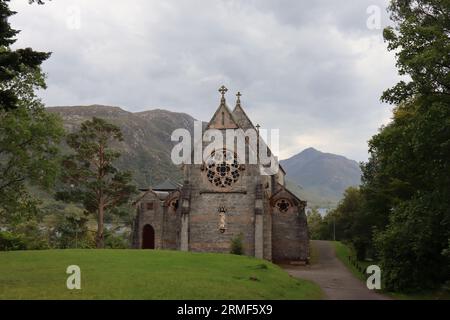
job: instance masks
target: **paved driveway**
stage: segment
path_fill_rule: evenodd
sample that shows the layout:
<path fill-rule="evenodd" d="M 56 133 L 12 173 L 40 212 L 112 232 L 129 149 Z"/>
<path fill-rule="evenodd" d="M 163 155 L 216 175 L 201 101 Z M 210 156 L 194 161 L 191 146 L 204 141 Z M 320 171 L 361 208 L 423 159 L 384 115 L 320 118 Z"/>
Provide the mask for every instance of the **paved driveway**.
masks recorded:
<path fill-rule="evenodd" d="M 306 266 L 281 265 L 290 275 L 300 278 L 310 280 L 318 284 L 322 289 L 326 295 L 326 299 L 337 300 L 383 300 L 389 298 L 368 289 L 365 284 L 354 276 L 336 256 L 333 243 L 326 241 L 312 241 L 312 245 L 318 253 L 318 261 L 312 265 Z"/>

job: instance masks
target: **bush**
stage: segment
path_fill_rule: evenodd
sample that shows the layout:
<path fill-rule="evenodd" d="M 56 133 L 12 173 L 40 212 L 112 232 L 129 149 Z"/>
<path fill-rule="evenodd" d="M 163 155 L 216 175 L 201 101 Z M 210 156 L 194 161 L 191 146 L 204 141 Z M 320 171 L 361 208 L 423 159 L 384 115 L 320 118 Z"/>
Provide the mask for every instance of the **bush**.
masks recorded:
<path fill-rule="evenodd" d="M 243 249 L 242 234 L 237 235 L 239 236 L 234 237 L 231 241 L 231 246 L 230 253 L 233 254 L 238 255 L 242 255 L 243 253 Z"/>
<path fill-rule="evenodd" d="M 87 225 L 88 221 L 87 214 L 81 209 L 73 205 L 68 205 L 59 215 L 56 225 L 54 229 L 55 237 L 54 241 L 57 248 L 65 249 L 68 248 L 91 248 L 96 246 L 89 234 Z"/>
<path fill-rule="evenodd" d="M 114 249 L 126 249 L 130 248 L 129 234 L 127 233 L 120 234 L 109 232 L 111 231 L 106 231 L 104 235 L 105 239 L 104 244 L 105 244 L 105 248 Z"/>
<path fill-rule="evenodd" d="M 19 236 L 6 231 L 4 232 L 0 232 L 0 251 L 21 250 L 25 250 L 26 248 L 26 244 L 24 240 Z"/>
<path fill-rule="evenodd" d="M 27 250 L 42 250 L 50 248 L 49 241 L 49 235 L 46 229 L 42 226 L 35 220 L 31 220 L 24 222 L 17 225 L 12 229 L 12 233 L 20 237 L 25 244 Z"/>

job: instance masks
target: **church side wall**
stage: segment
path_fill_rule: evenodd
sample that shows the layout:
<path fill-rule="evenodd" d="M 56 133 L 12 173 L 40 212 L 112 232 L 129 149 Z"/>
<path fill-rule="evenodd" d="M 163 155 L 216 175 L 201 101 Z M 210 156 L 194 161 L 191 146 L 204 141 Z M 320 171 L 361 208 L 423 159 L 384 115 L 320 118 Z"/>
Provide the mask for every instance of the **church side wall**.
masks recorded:
<path fill-rule="evenodd" d="M 275 261 L 296 261 L 301 260 L 306 261 L 308 257 L 308 238 L 306 222 L 306 218 L 302 210 L 299 213 L 299 207 L 293 206 L 286 212 L 282 212 L 276 208 L 273 208 L 272 221 L 272 259 Z"/>

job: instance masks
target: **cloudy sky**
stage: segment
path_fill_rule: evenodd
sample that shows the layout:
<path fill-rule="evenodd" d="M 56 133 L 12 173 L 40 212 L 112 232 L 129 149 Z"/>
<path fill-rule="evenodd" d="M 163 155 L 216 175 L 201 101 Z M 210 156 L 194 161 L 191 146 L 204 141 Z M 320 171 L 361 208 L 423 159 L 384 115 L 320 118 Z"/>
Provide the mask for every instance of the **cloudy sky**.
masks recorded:
<path fill-rule="evenodd" d="M 31 46 L 36 49 L 53 52 L 52 58 L 43 65 L 48 77 L 48 89 L 40 94 L 47 106 L 101 104 L 120 106 L 129 111 L 139 111 L 158 108 L 187 113 L 201 120 L 209 120 L 219 104 L 218 86 L 225 84 L 228 88 L 228 105 L 234 106 L 236 91 L 241 90 L 243 105 L 252 120 L 265 128 L 280 128 L 281 157 L 286 158 L 310 146 L 326 152 L 338 153 L 359 161 L 367 160 L 367 142 L 380 126 L 389 121 L 391 108 L 380 103 L 379 98 L 383 90 L 393 85 L 398 80 L 393 53 L 388 53 L 381 36 L 382 28 L 388 24 L 387 0 L 288 0 L 171 0 L 167 1 L 139 0 L 54 0 L 44 6 L 29 5 L 27 0 L 12 0 L 11 7 L 19 13 L 12 19 L 13 27 L 22 30 L 17 47 Z M 377 20 L 377 7 L 380 13 L 378 27 Z"/>

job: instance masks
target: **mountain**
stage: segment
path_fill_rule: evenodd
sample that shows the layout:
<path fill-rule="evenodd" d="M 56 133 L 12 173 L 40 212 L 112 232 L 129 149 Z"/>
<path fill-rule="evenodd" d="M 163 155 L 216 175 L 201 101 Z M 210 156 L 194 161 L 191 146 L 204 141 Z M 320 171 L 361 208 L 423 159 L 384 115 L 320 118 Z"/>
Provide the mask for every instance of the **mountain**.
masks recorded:
<path fill-rule="evenodd" d="M 56 113 L 62 118 L 65 129 L 69 132 L 76 130 L 81 123 L 94 117 L 102 118 L 120 127 L 125 140 L 113 146 L 122 152 L 122 157 L 118 160 L 117 165 L 120 169 L 132 171 L 135 181 L 140 188 L 158 184 L 168 178 L 179 182 L 182 177 L 181 171 L 172 162 L 170 156 L 172 148 L 176 142 L 172 142 L 170 138 L 174 129 L 184 128 L 192 132 L 195 119 L 187 114 L 158 109 L 135 113 L 126 111 L 118 107 L 98 105 L 88 106 L 54 107 L 47 108 L 48 112 Z"/>
<path fill-rule="evenodd" d="M 341 198 L 346 188 L 359 185 L 361 178 L 361 171 L 359 165 L 356 161 L 348 159 L 343 156 L 322 152 L 312 148 L 308 148 L 296 155 L 280 162 L 283 168 L 286 172 L 286 176 L 290 183 L 298 185 L 304 198 L 312 205 L 323 206 L 327 207 L 334 206 Z"/>
<path fill-rule="evenodd" d="M 81 123 L 94 117 L 102 118 L 120 127 L 125 140 L 113 146 L 122 152 L 122 157 L 118 160 L 117 165 L 120 169 L 132 171 L 136 184 L 141 188 L 157 185 L 168 178 L 181 183 L 182 173 L 172 162 L 170 158 L 171 151 L 175 143 L 170 140 L 171 134 L 175 129 L 184 128 L 192 133 L 195 119 L 187 114 L 158 109 L 132 113 L 117 107 L 98 105 L 88 106 L 52 107 L 47 108 L 48 112 L 56 113 L 62 118 L 64 126 L 69 133 L 76 130 Z M 329 207 L 334 206 L 341 197 L 344 190 L 349 186 L 359 184 L 361 173 L 357 162 L 341 156 L 322 152 L 309 148 L 289 159 L 280 162 L 287 173 L 289 188 L 296 189 L 311 206 Z"/>

